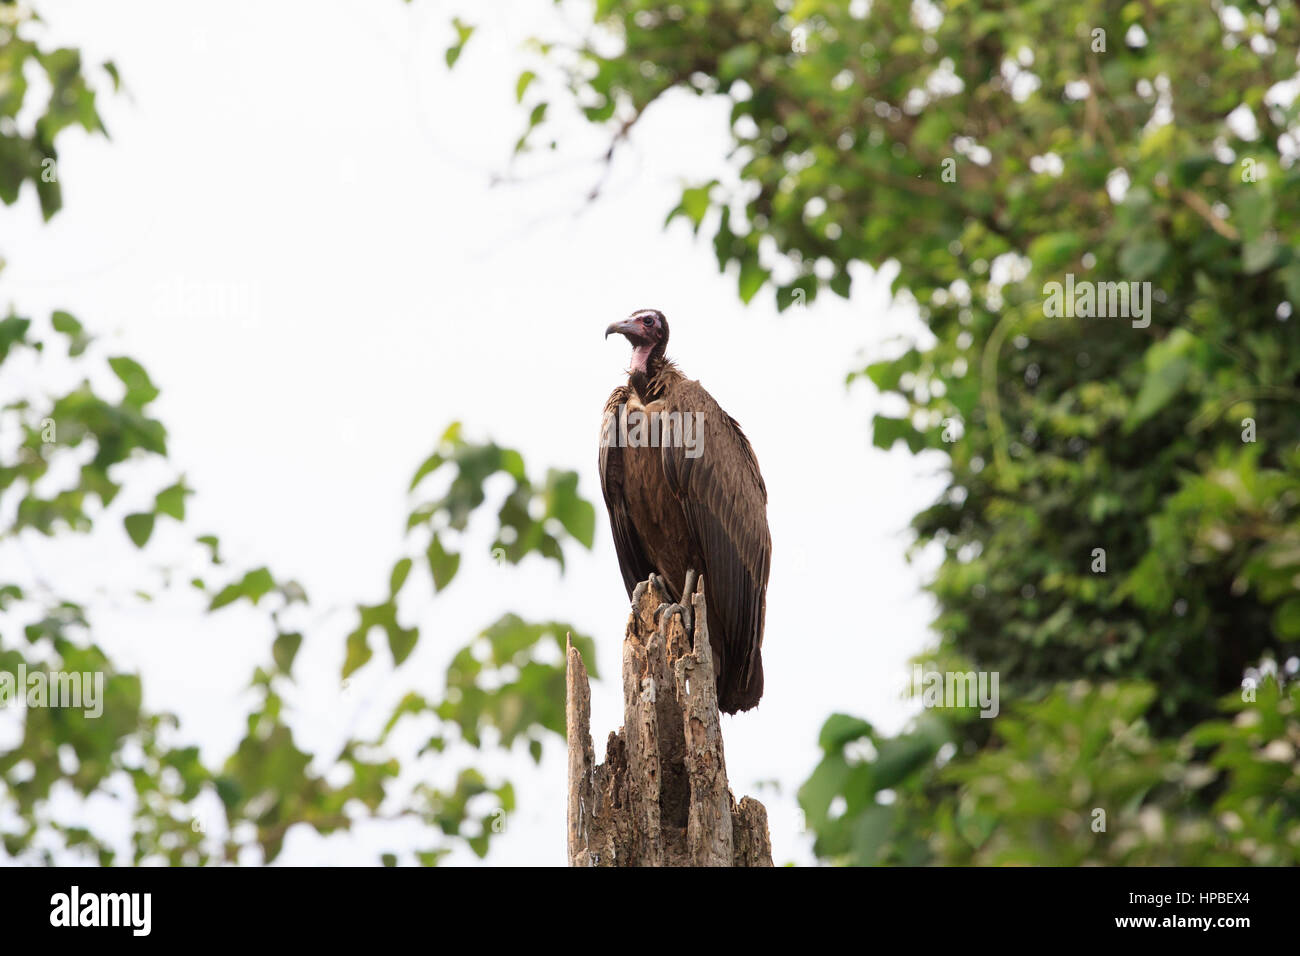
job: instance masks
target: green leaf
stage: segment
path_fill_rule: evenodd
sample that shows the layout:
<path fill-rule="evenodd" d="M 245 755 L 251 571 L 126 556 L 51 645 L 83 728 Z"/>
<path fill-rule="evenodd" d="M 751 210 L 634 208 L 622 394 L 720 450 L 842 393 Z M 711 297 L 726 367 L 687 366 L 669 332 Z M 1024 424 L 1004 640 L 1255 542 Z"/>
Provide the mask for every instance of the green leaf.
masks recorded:
<path fill-rule="evenodd" d="M 136 513 L 127 515 L 124 519 L 124 524 L 129 537 L 138 548 L 143 548 L 151 536 L 155 521 L 155 516 L 151 513 Z"/>
<path fill-rule="evenodd" d="M 860 865 L 869 865 L 877 862 L 881 852 L 892 835 L 897 810 L 892 806 L 876 805 L 868 808 L 857 817 L 853 825 L 852 838 L 852 845 L 855 862 Z"/>
<path fill-rule="evenodd" d="M 547 516 L 557 518 L 569 534 L 589 549 L 594 545 L 595 517 L 594 506 L 580 496 L 577 489 L 579 477 L 574 471 L 562 472 L 552 470 L 548 475 L 547 500 Z"/>
<path fill-rule="evenodd" d="M 275 585 L 274 579 L 269 570 L 264 567 L 246 573 L 241 580 L 226 587 L 214 598 L 208 610 L 215 610 L 228 605 L 242 597 L 247 599 L 253 604 L 257 604 L 261 598 L 271 591 Z"/>
<path fill-rule="evenodd" d="M 749 42 L 733 47 L 722 55 L 718 63 L 718 77 L 724 82 L 744 78 L 752 72 L 757 63 L 761 48 L 757 43 Z"/>
<path fill-rule="evenodd" d="M 530 70 L 524 70 L 519 76 L 516 85 L 516 101 L 521 104 L 528 88 L 536 78 L 536 74 Z"/>
<path fill-rule="evenodd" d="M 1125 246 L 1119 255 L 1119 265 L 1128 281 L 1141 281 L 1157 273 L 1163 266 L 1169 254 L 1169 248 L 1166 242 L 1156 239 L 1154 240 L 1135 240 Z"/>
<path fill-rule="evenodd" d="M 748 258 L 742 261 L 738 284 L 738 292 L 743 303 L 748 304 L 770 276 L 770 272 L 762 267 L 755 258 Z"/>
<path fill-rule="evenodd" d="M 294 661 L 303 641 L 302 633 L 280 633 L 275 639 L 272 646 L 272 655 L 276 665 L 280 671 L 290 675 Z"/>
<path fill-rule="evenodd" d="M 159 392 L 141 365 L 132 359 L 122 356 L 109 358 L 109 366 L 126 387 L 125 403 L 138 409 L 146 405 L 157 397 Z"/>
<path fill-rule="evenodd" d="M 413 490 L 419 485 L 422 480 L 442 465 L 446 460 L 440 452 L 434 452 L 420 465 L 413 477 L 409 486 L 409 490 Z"/>
<path fill-rule="evenodd" d="M 1060 271 L 1075 259 L 1083 247 L 1084 241 L 1083 237 L 1074 232 L 1059 232 L 1041 235 L 1029 245 L 1028 254 L 1034 265 L 1043 274 L 1054 274 Z"/>
<path fill-rule="evenodd" d="M 1300 306 L 1300 261 L 1294 261 L 1280 271 L 1279 276 L 1284 283 L 1287 300 L 1294 306 Z"/>
<path fill-rule="evenodd" d="M 435 591 L 440 592 L 448 585 L 457 572 L 460 561 L 460 554 L 446 551 L 443 547 L 439 537 L 436 533 L 432 538 L 426 553 L 434 585 Z"/>
<path fill-rule="evenodd" d="M 864 737 L 871 737 L 873 730 L 872 725 L 864 720 L 840 713 L 835 713 L 830 716 L 823 725 L 819 738 L 819 746 L 827 753 L 839 752 L 848 742 Z"/>
<path fill-rule="evenodd" d="M 167 515 L 179 521 L 183 521 L 185 514 L 185 498 L 192 494 L 192 490 L 187 488 L 182 480 L 160 491 L 156 497 L 155 504 L 155 512 Z"/>
<path fill-rule="evenodd" d="M 445 55 L 446 64 L 449 68 L 454 67 L 462 53 L 466 43 L 475 30 L 474 26 L 466 24 L 458 18 L 453 18 L 453 25 L 457 34 L 457 38 L 453 45 L 446 50 Z"/>
<path fill-rule="evenodd" d="M 880 742 L 876 759 L 871 763 L 872 779 L 876 790 L 890 789 L 896 787 L 907 777 L 928 763 L 935 754 L 933 743 L 927 736 L 919 734 L 908 734 L 900 737 L 890 738 Z"/>
<path fill-rule="evenodd" d="M 895 442 L 901 439 L 910 443 L 914 434 L 914 428 L 909 420 L 892 418 L 877 414 L 873 419 L 873 430 L 872 441 L 876 447 L 887 450 L 891 448 Z"/>
<path fill-rule="evenodd" d="M 829 283 L 832 291 L 841 297 L 846 299 L 850 298 L 851 292 L 852 282 L 850 274 L 846 271 L 838 271 L 831 278 Z"/>
<path fill-rule="evenodd" d="M 345 641 L 345 659 L 342 671 L 342 675 L 345 679 L 370 660 L 373 654 L 368 642 L 369 625 L 362 625 L 348 635 Z"/>
<path fill-rule="evenodd" d="M 1259 238 L 1272 227 L 1275 213 L 1275 204 L 1271 194 L 1260 183 L 1240 186 L 1232 211 L 1232 221 L 1237 227 L 1242 239 L 1248 243 Z"/>
<path fill-rule="evenodd" d="M 389 645 L 395 665 L 401 665 L 409 656 L 416 646 L 420 635 L 418 628 L 401 628 L 395 624 L 387 629 Z"/>
<path fill-rule="evenodd" d="M 873 363 L 865 368 L 865 373 L 872 383 L 882 392 L 894 391 L 898 389 L 901 378 L 905 373 L 917 371 L 920 366 L 920 352 L 910 349 L 899 358 Z"/>
<path fill-rule="evenodd" d="M 1257 274 L 1270 268 L 1279 258 L 1282 248 L 1275 239 L 1267 238 L 1261 238 L 1244 242 L 1242 252 L 1242 271 L 1249 275 Z"/>
<path fill-rule="evenodd" d="M 208 549 L 209 555 L 209 559 L 212 564 L 222 564 L 219 552 L 220 545 L 219 538 L 214 535 L 203 535 L 196 538 L 196 542 L 202 544 Z"/>
<path fill-rule="evenodd" d="M 544 121 L 548 107 L 547 103 L 543 102 L 535 105 L 530 113 L 526 131 L 520 136 L 515 145 L 514 150 L 517 154 L 522 152 L 528 144 L 528 139 L 533 130 Z"/>
<path fill-rule="evenodd" d="M 810 777 L 801 787 L 798 794 L 799 803 L 805 814 L 809 827 L 814 830 L 820 829 L 829 820 L 829 809 L 835 797 L 841 793 L 845 782 L 849 776 L 851 769 L 842 756 L 837 754 L 826 756 L 817 766 Z"/>
<path fill-rule="evenodd" d="M 683 189 L 679 209 L 692 223 L 693 231 L 698 233 L 701 224 L 710 207 L 710 196 L 713 182 L 702 186 Z"/>
<path fill-rule="evenodd" d="M 1148 349 L 1145 358 L 1146 374 L 1137 397 L 1125 421 L 1125 430 L 1129 432 L 1160 410 L 1181 390 L 1194 366 L 1189 354 L 1198 341 L 1183 329 L 1177 329 L 1164 340 L 1153 345 Z"/>
<path fill-rule="evenodd" d="M 1282 603 L 1277 609 L 1274 616 L 1274 626 L 1279 635 L 1285 640 L 1293 640 L 1300 639 L 1300 597 L 1291 597 Z"/>
<path fill-rule="evenodd" d="M 411 558 L 407 557 L 399 560 L 394 566 L 390 575 L 390 595 L 395 596 L 400 592 L 410 572 L 413 562 Z"/>
<path fill-rule="evenodd" d="M 84 329 L 80 322 L 69 313 L 62 311 L 54 311 L 52 315 L 52 325 L 55 330 L 70 337 L 75 338 L 84 334 Z"/>
<path fill-rule="evenodd" d="M 0 320 L 0 363 L 5 360 L 12 346 L 26 341 L 26 335 L 31 323 L 29 319 L 20 318 L 15 316 L 10 316 Z"/>

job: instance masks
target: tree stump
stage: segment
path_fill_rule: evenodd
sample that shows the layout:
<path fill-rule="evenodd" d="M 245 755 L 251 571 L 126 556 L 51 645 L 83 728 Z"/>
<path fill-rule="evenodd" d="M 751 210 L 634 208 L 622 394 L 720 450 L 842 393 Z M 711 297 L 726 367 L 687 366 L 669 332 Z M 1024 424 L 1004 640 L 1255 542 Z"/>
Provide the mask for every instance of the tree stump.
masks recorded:
<path fill-rule="evenodd" d="M 609 735 L 604 763 L 596 766 L 590 730 L 590 687 L 582 655 L 570 644 L 567 650 L 568 854 L 570 866 L 772 866 L 766 809 L 748 796 L 737 804 L 728 788 L 702 581 L 692 597 L 695 642 L 687 635 L 681 605 L 672 604 L 656 619 L 656 609 L 671 600 L 648 581 L 636 586 L 623 647 L 624 727 Z"/>

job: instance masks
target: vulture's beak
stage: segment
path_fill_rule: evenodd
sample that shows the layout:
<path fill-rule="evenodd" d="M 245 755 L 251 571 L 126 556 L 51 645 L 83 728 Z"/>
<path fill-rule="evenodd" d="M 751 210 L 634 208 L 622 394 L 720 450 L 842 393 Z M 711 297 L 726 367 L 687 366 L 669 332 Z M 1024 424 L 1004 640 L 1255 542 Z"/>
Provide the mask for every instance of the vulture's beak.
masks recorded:
<path fill-rule="evenodd" d="M 611 323 L 605 331 L 605 339 L 611 334 L 616 333 L 631 337 L 637 337 L 640 331 L 640 325 L 635 319 L 630 318 Z"/>

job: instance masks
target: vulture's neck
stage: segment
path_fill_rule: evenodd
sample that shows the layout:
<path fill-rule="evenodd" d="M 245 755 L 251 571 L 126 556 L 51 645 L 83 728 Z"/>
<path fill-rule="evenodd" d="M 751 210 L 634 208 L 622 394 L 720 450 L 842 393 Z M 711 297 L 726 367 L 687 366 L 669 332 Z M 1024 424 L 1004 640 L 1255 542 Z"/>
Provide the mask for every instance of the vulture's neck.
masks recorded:
<path fill-rule="evenodd" d="M 643 404 L 648 404 L 658 399 L 673 380 L 681 377 L 678 369 L 672 362 L 664 358 L 662 354 L 647 356 L 643 362 L 638 363 L 638 357 L 634 352 L 634 361 L 629 377 L 629 383 Z"/>

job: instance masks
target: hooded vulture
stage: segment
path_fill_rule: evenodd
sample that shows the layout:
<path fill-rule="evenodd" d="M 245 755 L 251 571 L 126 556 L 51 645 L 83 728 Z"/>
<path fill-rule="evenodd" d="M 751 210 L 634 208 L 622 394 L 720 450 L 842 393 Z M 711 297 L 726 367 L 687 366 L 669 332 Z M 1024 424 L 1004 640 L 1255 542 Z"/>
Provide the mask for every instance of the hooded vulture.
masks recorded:
<path fill-rule="evenodd" d="M 766 512 L 767 494 L 754 452 L 740 427 L 697 381 L 688 380 L 665 355 L 670 330 L 664 314 L 648 308 L 608 327 L 605 334 L 620 333 L 633 347 L 628 383 L 615 389 L 606 403 L 599 461 L 602 490 L 609 514 L 623 581 L 630 598 L 638 583 L 657 573 L 674 601 L 690 608 L 689 596 L 701 574 L 707 598 L 706 612 L 721 711 L 731 714 L 756 707 L 764 689 L 761 652 L 771 548 Z"/>

